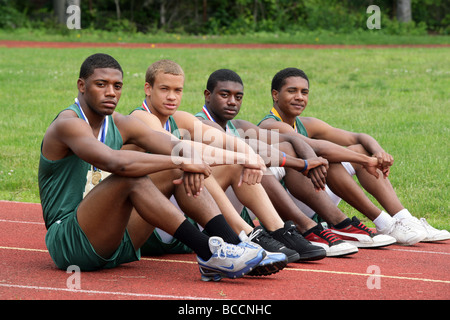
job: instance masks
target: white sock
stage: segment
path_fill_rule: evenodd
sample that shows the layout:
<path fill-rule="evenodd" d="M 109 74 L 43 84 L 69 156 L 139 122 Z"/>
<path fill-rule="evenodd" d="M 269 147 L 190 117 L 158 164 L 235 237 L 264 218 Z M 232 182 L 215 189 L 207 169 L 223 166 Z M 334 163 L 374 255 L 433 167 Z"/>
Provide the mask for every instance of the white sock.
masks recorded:
<path fill-rule="evenodd" d="M 382 230 L 386 228 L 388 226 L 392 224 L 393 217 L 390 216 L 387 212 L 383 211 L 382 211 L 379 216 L 375 219 L 374 218 L 373 222 L 378 230 Z"/>
<path fill-rule="evenodd" d="M 395 214 L 394 215 L 393 217 L 399 220 L 412 218 L 413 217 L 410 212 L 406 209 L 402 209 L 402 210 Z"/>

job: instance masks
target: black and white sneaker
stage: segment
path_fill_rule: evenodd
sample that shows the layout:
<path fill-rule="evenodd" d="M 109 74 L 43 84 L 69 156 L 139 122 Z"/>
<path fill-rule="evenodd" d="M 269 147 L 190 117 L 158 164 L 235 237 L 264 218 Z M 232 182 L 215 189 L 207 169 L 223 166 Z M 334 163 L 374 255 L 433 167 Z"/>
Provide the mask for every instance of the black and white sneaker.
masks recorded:
<path fill-rule="evenodd" d="M 299 260 L 300 258 L 299 254 L 294 250 L 287 247 L 282 243 L 275 239 L 262 227 L 258 226 L 248 235 L 249 239 L 253 242 L 261 246 L 265 251 L 274 253 L 279 252 L 285 254 L 287 258 L 287 263 L 290 263 Z"/>
<path fill-rule="evenodd" d="M 285 245 L 289 248 L 294 250 L 299 253 L 300 257 L 298 261 L 311 261 L 318 260 L 322 259 L 326 257 L 326 251 L 324 248 L 312 244 L 301 235 L 298 231 L 295 225 L 292 221 L 285 221 L 284 227 L 269 233 L 274 239 L 279 241 Z"/>
<path fill-rule="evenodd" d="M 266 254 L 265 258 L 250 272 L 249 271 L 248 275 L 253 276 L 265 276 L 273 274 L 278 272 L 284 268 L 288 264 L 287 258 L 285 254 L 280 252 L 272 252 L 264 250 Z M 242 241 L 238 246 L 248 246 L 252 248 L 262 248 L 261 246 L 251 240 L 257 236 L 257 235 L 264 231 L 262 228 L 257 230 L 252 231 L 248 237 L 243 230 L 239 235 L 240 240 Z"/>

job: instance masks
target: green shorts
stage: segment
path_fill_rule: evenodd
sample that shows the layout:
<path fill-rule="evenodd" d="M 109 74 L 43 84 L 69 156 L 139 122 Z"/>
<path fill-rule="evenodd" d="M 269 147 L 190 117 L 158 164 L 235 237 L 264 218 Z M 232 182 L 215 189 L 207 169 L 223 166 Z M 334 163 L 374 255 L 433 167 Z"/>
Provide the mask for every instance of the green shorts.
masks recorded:
<path fill-rule="evenodd" d="M 65 270 L 71 265 L 76 265 L 83 271 L 92 271 L 105 268 L 112 268 L 124 263 L 140 260 L 140 250 L 135 250 L 127 230 L 118 248 L 109 259 L 105 259 L 97 254 L 86 236 L 79 225 L 77 219 L 75 210 L 66 218 L 52 224 L 48 230 L 45 237 L 45 241 L 50 255 L 58 268 Z"/>

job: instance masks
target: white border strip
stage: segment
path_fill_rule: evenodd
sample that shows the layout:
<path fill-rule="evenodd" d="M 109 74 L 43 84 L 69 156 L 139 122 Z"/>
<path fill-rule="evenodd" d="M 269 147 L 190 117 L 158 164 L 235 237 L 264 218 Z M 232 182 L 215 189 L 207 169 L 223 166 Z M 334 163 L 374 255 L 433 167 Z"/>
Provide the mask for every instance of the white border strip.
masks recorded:
<path fill-rule="evenodd" d="M 64 288 L 48 287 L 32 286 L 9 284 L 4 284 L 0 283 L 0 287 L 14 288 L 25 289 L 29 289 L 49 291 L 60 291 L 74 293 L 97 294 L 112 295 L 117 296 L 117 295 L 133 297 L 154 298 L 171 299 L 175 299 L 180 300 L 178 299 L 197 300 L 224 300 L 222 299 L 217 299 L 201 297 L 187 296 L 164 295 L 152 294 L 146 294 L 127 292 L 120 292 L 102 291 L 94 290 L 72 289 Z"/>

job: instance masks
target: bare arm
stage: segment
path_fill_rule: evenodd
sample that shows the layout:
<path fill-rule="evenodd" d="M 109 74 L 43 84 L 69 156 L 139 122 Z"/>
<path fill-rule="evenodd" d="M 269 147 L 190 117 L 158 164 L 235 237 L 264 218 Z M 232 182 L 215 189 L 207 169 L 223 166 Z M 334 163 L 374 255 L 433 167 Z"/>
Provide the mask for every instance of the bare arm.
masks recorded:
<path fill-rule="evenodd" d="M 352 162 L 360 164 L 370 173 L 376 177 L 378 177 L 376 170 L 378 167 L 387 176 L 389 167 L 393 164 L 393 159 L 384 159 L 380 161 L 378 158 L 368 156 L 364 154 L 356 152 L 342 146 L 344 145 L 351 145 L 357 141 L 354 137 L 341 138 L 342 131 L 336 131 L 332 134 L 338 137 L 327 137 L 334 141 L 320 140 L 317 137 L 323 138 L 328 136 L 321 135 L 317 135 L 317 132 L 310 128 L 314 126 L 314 122 L 304 122 L 309 136 L 311 131 L 314 138 L 309 138 L 295 132 L 293 128 L 287 124 L 272 119 L 268 119 L 262 123 L 262 127 L 279 130 L 280 132 L 298 137 L 303 140 L 311 146 L 317 155 L 324 157 L 331 162 L 344 162 L 342 161 Z M 302 118 L 303 122 L 306 118 Z M 337 144 L 338 141 L 341 145 Z"/>
<path fill-rule="evenodd" d="M 178 163 L 175 163 L 170 156 L 147 154 L 133 151 L 123 150 L 114 150 L 97 140 L 92 132 L 92 128 L 84 121 L 70 113 L 66 112 L 53 122 L 45 134 L 42 149 L 42 154 L 50 160 L 58 160 L 74 154 L 85 161 L 103 170 L 120 175 L 136 177 L 141 176 L 163 170 L 178 168 L 185 170 L 191 170 L 209 175 L 211 169 L 206 164 L 202 164 L 195 167 L 191 166 L 187 166 L 188 162 L 186 158 L 177 158 Z"/>

